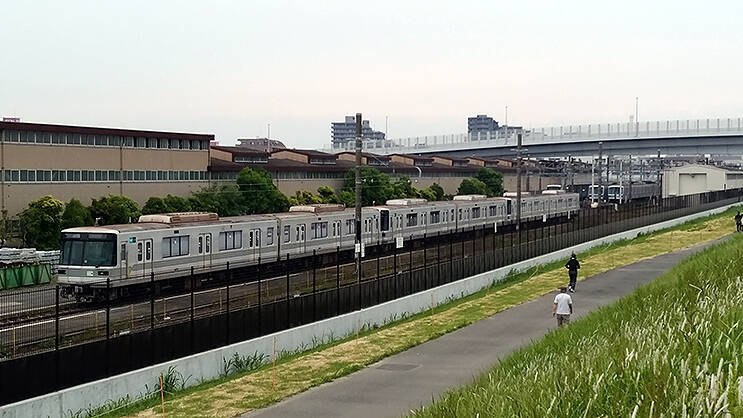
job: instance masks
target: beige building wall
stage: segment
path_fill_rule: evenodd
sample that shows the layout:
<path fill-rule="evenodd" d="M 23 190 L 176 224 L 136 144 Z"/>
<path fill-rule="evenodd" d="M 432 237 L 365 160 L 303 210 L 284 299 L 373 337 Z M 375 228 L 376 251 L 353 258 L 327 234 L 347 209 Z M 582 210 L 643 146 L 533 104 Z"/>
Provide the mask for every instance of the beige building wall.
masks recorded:
<path fill-rule="evenodd" d="M 115 147 L 103 147 L 48 144 L 6 143 L 2 147 L 2 159 L 5 170 L 31 169 L 36 170 L 81 170 L 151 170 L 206 171 L 209 163 L 209 150 L 138 149 Z M 25 208 L 29 202 L 45 195 L 51 195 L 58 199 L 66 202 L 73 198 L 77 199 L 87 205 L 92 199 L 111 194 L 128 196 L 142 205 L 149 197 L 170 194 L 185 196 L 209 184 L 206 180 L 173 181 L 71 182 L 10 182 L 4 180 L 0 183 L 3 197 L 2 201 L 8 217 L 15 217 Z"/>
<path fill-rule="evenodd" d="M 119 195 L 120 186 L 124 187 L 122 195 L 132 198 L 141 206 L 151 197 L 156 196 L 162 197 L 169 194 L 185 197 L 198 190 L 209 185 L 209 181 L 171 181 L 167 182 L 145 182 L 141 183 L 115 182 L 80 183 L 36 183 L 16 184 L 6 183 L 5 189 L 6 207 L 9 217 L 13 217 L 26 208 L 29 202 L 46 195 L 51 195 L 57 199 L 66 202 L 74 198 L 79 200 L 85 205 L 89 205 L 94 198 L 110 195 Z"/>

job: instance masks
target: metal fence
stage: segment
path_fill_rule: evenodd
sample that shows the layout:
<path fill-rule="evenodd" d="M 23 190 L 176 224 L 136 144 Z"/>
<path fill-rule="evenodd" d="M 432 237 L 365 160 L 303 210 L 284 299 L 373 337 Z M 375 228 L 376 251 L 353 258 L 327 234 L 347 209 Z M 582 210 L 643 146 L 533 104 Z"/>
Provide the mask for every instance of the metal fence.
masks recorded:
<path fill-rule="evenodd" d="M 0 294 L 0 356 L 0 404 L 26 398 L 289 328 L 367 307 L 600 237 L 740 201 L 741 189 L 664 199 L 657 204 L 645 203 L 582 209 L 576 217 L 544 221 L 537 219 L 517 225 L 488 225 L 406 241 L 401 249 L 388 244 L 370 247 L 357 275 L 352 252 L 339 250 L 329 254 L 311 254 L 301 259 L 284 259 L 274 263 L 244 269 L 225 266 L 226 282 L 209 289 L 192 286 L 186 294 L 158 297 L 153 276 L 148 293 L 136 303 L 125 304 L 109 302 L 90 308 L 83 308 L 60 297 L 59 287 Z M 195 284 L 197 276 L 192 274 L 190 281 Z"/>

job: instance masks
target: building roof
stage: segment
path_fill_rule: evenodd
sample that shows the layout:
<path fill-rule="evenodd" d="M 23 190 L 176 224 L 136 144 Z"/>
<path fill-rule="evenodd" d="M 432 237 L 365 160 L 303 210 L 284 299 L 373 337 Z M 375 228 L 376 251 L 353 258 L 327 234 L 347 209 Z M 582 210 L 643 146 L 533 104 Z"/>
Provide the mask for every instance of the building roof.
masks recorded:
<path fill-rule="evenodd" d="M 438 158 L 445 159 L 449 160 L 453 162 L 468 162 L 468 158 L 463 158 L 453 157 L 442 155 L 433 155 L 432 158 Z"/>
<path fill-rule="evenodd" d="M 398 156 L 405 158 L 410 158 L 414 160 L 421 161 L 433 161 L 433 158 L 428 156 L 417 155 L 413 154 L 399 154 L 395 153 L 397 154 L 390 154 L 389 157 Z"/>
<path fill-rule="evenodd" d="M 175 139 L 190 139 L 207 140 L 211 141 L 215 138 L 213 134 L 204 134 L 156 131 L 115 128 L 92 127 L 80 126 L 19 122 L 0 122 L 0 129 L 9 130 L 41 131 L 46 132 L 71 133 L 109 135 L 143 137 L 155 137 Z"/>
<path fill-rule="evenodd" d="M 284 148 L 286 149 L 275 150 L 270 154 L 274 154 L 280 152 L 291 152 L 308 156 L 309 157 L 314 157 L 323 158 L 334 159 L 336 158 L 335 154 L 328 153 L 320 151 L 307 149 L 294 149 Z"/>
<path fill-rule="evenodd" d="M 230 153 L 236 156 L 247 156 L 266 157 L 270 156 L 268 152 L 240 146 L 231 146 L 211 145 L 210 148 Z"/>

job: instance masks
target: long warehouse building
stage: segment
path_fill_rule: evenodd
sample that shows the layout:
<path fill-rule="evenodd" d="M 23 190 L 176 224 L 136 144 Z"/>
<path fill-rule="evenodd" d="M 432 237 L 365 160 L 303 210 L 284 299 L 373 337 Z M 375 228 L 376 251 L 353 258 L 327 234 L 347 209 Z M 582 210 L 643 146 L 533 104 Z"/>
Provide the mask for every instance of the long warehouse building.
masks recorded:
<path fill-rule="evenodd" d="M 0 179 L 0 208 L 3 217 L 15 217 L 31 201 L 48 194 L 67 202 L 73 197 L 89 205 L 90 199 L 112 194 L 129 196 L 141 204 L 150 197 L 171 194 L 185 196 L 208 185 L 210 144 L 215 135 L 59 125 L 15 122 L 0 122 L 0 164 L 2 168 Z"/>

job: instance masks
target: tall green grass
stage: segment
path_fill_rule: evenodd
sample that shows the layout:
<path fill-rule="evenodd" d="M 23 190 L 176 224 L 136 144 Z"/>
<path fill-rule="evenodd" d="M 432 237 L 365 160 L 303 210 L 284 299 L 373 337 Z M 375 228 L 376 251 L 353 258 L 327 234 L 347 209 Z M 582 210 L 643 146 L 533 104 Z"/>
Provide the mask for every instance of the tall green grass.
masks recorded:
<path fill-rule="evenodd" d="M 599 310 L 563 329 L 552 332 L 543 339 L 511 355 L 470 385 L 449 393 L 431 406 L 413 412 L 414 416 L 572 417 L 725 416 L 743 416 L 743 268 L 743 234 L 689 258 L 657 280 L 615 303 Z"/>

